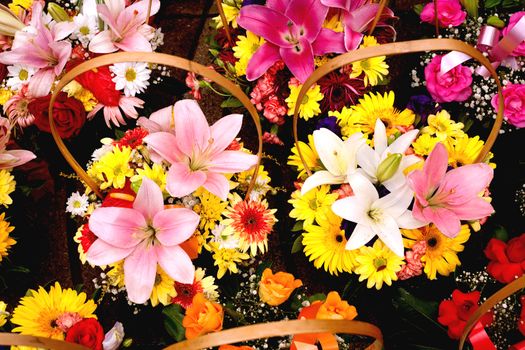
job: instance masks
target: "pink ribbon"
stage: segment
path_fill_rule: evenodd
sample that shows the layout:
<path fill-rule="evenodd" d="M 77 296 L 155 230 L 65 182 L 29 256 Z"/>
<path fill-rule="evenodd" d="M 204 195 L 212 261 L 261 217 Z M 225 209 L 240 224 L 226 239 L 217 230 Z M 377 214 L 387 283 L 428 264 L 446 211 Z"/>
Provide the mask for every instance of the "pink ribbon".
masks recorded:
<path fill-rule="evenodd" d="M 517 69 L 517 62 L 511 55 L 515 48 L 525 41 L 525 15 L 516 24 L 498 43 L 500 32 L 497 28 L 487 25 L 482 27 L 480 33 L 476 47 L 479 51 L 488 52 L 492 66 L 496 68 L 503 63 L 513 69 Z M 457 51 L 453 51 L 443 56 L 441 63 L 441 74 L 444 74 L 461 64 L 472 58 L 468 55 Z M 491 75 L 485 67 L 481 66 L 474 71 L 478 74 L 486 78 Z"/>

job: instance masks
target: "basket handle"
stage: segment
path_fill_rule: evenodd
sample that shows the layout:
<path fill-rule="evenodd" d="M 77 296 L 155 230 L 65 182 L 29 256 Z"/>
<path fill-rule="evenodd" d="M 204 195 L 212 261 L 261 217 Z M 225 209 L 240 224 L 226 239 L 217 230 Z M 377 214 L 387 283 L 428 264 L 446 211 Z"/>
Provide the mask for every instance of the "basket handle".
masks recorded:
<path fill-rule="evenodd" d="M 239 327 L 209 334 L 174 344 L 162 349 L 165 350 L 198 350 L 223 345 L 237 343 L 252 340 L 291 335 L 297 334 L 316 333 L 339 333 L 359 335 L 371 337 L 379 344 L 378 348 L 381 348 L 383 344 L 383 339 L 381 331 L 374 325 L 365 322 L 344 320 L 292 320 L 257 324 Z"/>
<path fill-rule="evenodd" d="M 490 133 L 483 148 L 477 158 L 475 162 L 481 162 L 485 160 L 493 145 L 499 133 L 503 120 L 504 105 L 503 101 L 502 86 L 496 71 L 492 66 L 489 60 L 479 51 L 473 47 L 461 41 L 453 39 L 422 39 L 418 40 L 391 43 L 370 47 L 363 48 L 343 54 L 332 59 L 314 71 L 303 85 L 297 97 L 297 101 L 302 101 L 310 87 L 327 74 L 351 63 L 365 59 L 381 56 L 389 56 L 412 53 L 443 50 L 458 51 L 467 54 L 481 63 L 490 73 L 495 80 L 498 90 L 498 96 L 499 100 L 497 116 Z M 294 112 L 293 123 L 293 134 L 297 150 L 304 167 L 310 177 L 311 171 L 305 161 L 299 144 L 297 127 L 300 103 L 296 103 Z"/>
<path fill-rule="evenodd" d="M 89 350 L 89 348 L 79 344 L 48 338 L 28 335 L 24 335 L 13 333 L 0 333 L 0 345 L 7 346 L 13 345 L 18 346 L 26 346 L 36 348 L 41 348 L 53 350 Z"/>
<path fill-rule="evenodd" d="M 158 64 L 172 67 L 195 73 L 211 80 L 232 93 L 247 109 L 255 124 L 258 135 L 258 149 L 257 153 L 258 161 L 254 169 L 251 181 L 246 194 L 247 199 L 254 186 L 262 159 L 262 131 L 259 116 L 255 108 L 248 97 L 238 86 L 215 71 L 200 64 L 180 57 L 166 54 L 149 52 L 120 52 L 118 53 L 103 55 L 86 61 L 75 67 L 65 74 L 56 85 L 51 96 L 48 112 L 49 121 L 51 133 L 60 151 L 66 160 L 78 175 L 93 191 L 99 198 L 103 198 L 98 186 L 78 163 L 65 145 L 56 128 L 53 118 L 53 108 L 55 100 L 62 89 L 79 75 L 96 68 L 116 63 L 131 62 L 144 62 Z"/>

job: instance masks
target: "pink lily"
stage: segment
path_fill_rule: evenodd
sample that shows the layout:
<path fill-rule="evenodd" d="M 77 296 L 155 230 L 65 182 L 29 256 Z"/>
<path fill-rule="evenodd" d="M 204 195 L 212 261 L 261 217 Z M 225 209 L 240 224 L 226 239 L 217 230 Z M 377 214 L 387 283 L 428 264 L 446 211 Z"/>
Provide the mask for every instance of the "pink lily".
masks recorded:
<path fill-rule="evenodd" d="M 89 220 L 90 230 L 98 237 L 87 252 L 87 262 L 99 266 L 111 264 L 124 259 L 124 277 L 129 299 L 135 303 L 144 303 L 149 299 L 154 285 L 158 263 L 172 279 L 181 283 L 188 284 L 193 282 L 195 269 L 189 256 L 179 245 L 188 239 L 195 231 L 199 222 L 199 216 L 191 210 L 184 208 L 165 209 L 162 192 L 156 183 L 144 176 L 132 208 L 110 207 L 95 208 Z"/>
<path fill-rule="evenodd" d="M 422 170 L 415 170 L 408 175 L 408 184 L 415 193 L 415 202 L 413 210 L 413 214 L 416 219 L 434 223 L 441 232 L 449 237 L 454 237 L 459 233 L 461 225 L 460 220 L 477 220 L 491 215 L 494 211 L 493 207 L 479 195 L 491 182 L 493 175 L 493 169 L 486 164 L 471 164 L 459 167 L 447 172 L 448 162 L 448 152 L 443 144 L 438 143 L 428 157 Z"/>
<path fill-rule="evenodd" d="M 267 42 L 258 49 L 248 63 L 246 75 L 247 79 L 251 81 L 261 77 L 277 60 L 282 60 L 298 80 L 304 82 L 314 69 L 314 55 L 323 55 L 327 53 L 341 53 L 346 52 L 343 34 L 322 27 L 329 8 L 325 6 L 318 0 L 268 0 L 266 6 L 258 5 L 251 5 L 242 7 L 237 21 L 240 26 L 264 38 Z"/>
<path fill-rule="evenodd" d="M 150 32 L 150 27 L 146 23 L 147 17 L 148 1 L 144 0 L 138 1 L 130 6 L 126 7 L 126 0 L 104 0 L 104 3 L 97 6 L 100 17 L 110 28 L 97 34 L 91 41 L 89 45 L 89 50 L 96 53 L 108 53 L 120 50 L 125 51 L 152 51 L 151 45 L 147 37 L 146 33 Z M 153 0 L 150 15 L 157 13 L 160 7 L 160 0 Z"/>
<path fill-rule="evenodd" d="M 6 150 L 6 146 L 9 141 L 11 132 L 11 125 L 8 119 L 0 116 L 0 169 L 10 169 L 24 164 L 37 157 L 32 152 L 25 150 Z"/>
<path fill-rule="evenodd" d="M 202 111 L 195 100 L 180 100 L 174 106 L 174 119 L 175 133 L 161 132 L 152 133 L 143 139 L 150 148 L 171 164 L 167 177 L 167 190 L 173 197 L 182 197 L 191 193 L 202 186 L 210 192 L 225 200 L 229 192 L 229 181 L 223 174 L 234 173 L 247 170 L 254 166 L 257 161 L 257 157 L 242 151 L 225 150 L 236 137 L 241 128 L 243 115 L 233 114 L 222 118 L 210 127 Z"/>
<path fill-rule="evenodd" d="M 169 106 L 155 112 L 151 114 L 149 118 L 141 117 L 137 120 L 137 124 L 148 131 L 149 133 L 162 132 L 174 132 L 174 106 Z"/>
<path fill-rule="evenodd" d="M 40 70 L 31 78 L 28 89 L 31 96 L 36 97 L 44 96 L 48 94 L 56 77 L 61 74 L 71 54 L 71 44 L 63 39 L 69 36 L 73 31 L 75 27 L 74 23 L 70 22 L 61 22 L 48 26 L 42 23 L 42 12 L 43 10 L 41 2 L 34 2 L 32 9 L 32 17 L 30 27 L 26 30 L 17 32 L 11 50 L 0 53 L 0 62 L 7 65 L 16 64 L 24 64 Z"/>
<path fill-rule="evenodd" d="M 344 40 L 345 46 L 348 51 L 356 49 L 359 45 L 362 39 L 363 33 L 373 21 L 379 9 L 379 4 L 375 3 L 370 3 L 366 0 L 320 0 L 322 4 L 328 7 L 335 8 L 342 10 L 344 16 L 343 20 L 344 28 Z M 390 9 L 385 7 L 381 16 L 381 18 L 394 18 L 394 14 Z M 387 27 L 395 33 L 394 28 L 385 24 L 380 21 L 376 27 Z"/>

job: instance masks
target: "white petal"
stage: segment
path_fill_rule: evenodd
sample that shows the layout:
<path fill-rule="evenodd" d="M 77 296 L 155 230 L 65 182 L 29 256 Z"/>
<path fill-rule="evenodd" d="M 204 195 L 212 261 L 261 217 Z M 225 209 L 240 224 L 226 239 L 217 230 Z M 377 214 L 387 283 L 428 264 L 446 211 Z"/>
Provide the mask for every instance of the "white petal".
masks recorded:
<path fill-rule="evenodd" d="M 341 156 L 344 161 L 339 163 L 344 167 L 340 170 L 346 174 L 354 172 L 357 167 L 357 155 L 361 147 L 366 144 L 365 140 L 360 132 L 352 135 L 344 142 L 341 154 Z"/>
<path fill-rule="evenodd" d="M 428 224 L 428 222 L 421 221 L 415 218 L 410 210 L 407 210 L 401 215 L 395 219 L 399 227 L 405 229 L 413 229 L 418 228 L 424 226 Z"/>
<path fill-rule="evenodd" d="M 374 208 L 380 208 L 390 216 L 396 218 L 401 215 L 405 212 L 412 201 L 413 197 L 413 192 L 407 187 L 402 187 L 396 190 L 381 198 L 376 201 L 373 205 Z"/>
<path fill-rule="evenodd" d="M 375 127 L 373 141 L 374 139 L 374 147 L 377 153 L 379 154 L 383 154 L 383 153 L 387 148 L 388 142 L 387 144 L 387 139 L 386 130 L 384 125 L 380 118 L 377 118 Z"/>
<path fill-rule="evenodd" d="M 369 242 L 375 235 L 372 230 L 368 227 L 364 225 L 360 225 L 358 224 L 352 233 L 347 243 L 345 248 L 348 250 L 352 250 L 357 249 L 363 246 Z"/>
<path fill-rule="evenodd" d="M 388 148 L 389 153 L 397 153 L 404 154 L 411 144 L 416 137 L 419 132 L 419 130 L 415 129 L 417 130 L 412 130 L 407 132 L 396 139 Z"/>
<path fill-rule="evenodd" d="M 334 202 L 331 207 L 333 212 L 346 220 L 360 224 L 365 225 L 369 222 L 369 219 L 367 213 L 369 209 L 368 203 L 361 201 L 359 197 L 355 196 L 350 196 Z"/>
<path fill-rule="evenodd" d="M 395 220 L 391 217 L 385 216 L 379 225 L 380 229 L 378 235 L 382 242 L 396 254 L 399 256 L 404 256 L 404 248 L 401 233 L 397 224 Z"/>
<path fill-rule="evenodd" d="M 346 171 L 342 172 L 341 168 L 347 169 L 345 158 L 342 158 L 343 146 L 343 142 L 336 134 L 329 130 L 324 128 L 322 128 L 313 132 L 315 148 L 316 147 L 320 159 L 326 169 L 334 175 L 346 175 Z"/>
<path fill-rule="evenodd" d="M 316 172 L 311 176 L 307 178 L 303 185 L 301 189 L 302 196 L 312 189 L 318 186 L 325 184 L 340 184 L 344 183 L 346 176 L 336 176 L 332 175 L 329 171 L 322 170 Z"/>
<path fill-rule="evenodd" d="M 380 157 L 372 148 L 365 144 L 359 148 L 359 150 L 357 153 L 357 163 L 362 169 L 366 174 L 366 175 L 373 183 L 377 182 L 376 176 L 378 167 L 380 163 Z"/>
<path fill-rule="evenodd" d="M 359 197 L 369 206 L 379 198 L 378 192 L 375 187 L 365 176 L 357 172 L 348 176 L 348 181 L 352 189 L 354 194 Z"/>

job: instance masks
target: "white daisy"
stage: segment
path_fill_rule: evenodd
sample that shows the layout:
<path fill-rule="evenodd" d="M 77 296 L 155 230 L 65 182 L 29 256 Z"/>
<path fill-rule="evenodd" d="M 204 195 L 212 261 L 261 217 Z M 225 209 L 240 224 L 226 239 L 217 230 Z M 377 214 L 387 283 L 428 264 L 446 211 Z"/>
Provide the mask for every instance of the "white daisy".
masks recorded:
<path fill-rule="evenodd" d="M 98 32 L 98 25 L 96 16 L 90 16 L 82 14 L 78 14 L 78 15 L 74 17 L 73 21 L 76 27 L 74 32 L 72 34 L 72 39 L 78 39 L 81 43 L 84 48 L 88 47 L 89 43 L 92 39 Z"/>
<path fill-rule="evenodd" d="M 88 196 L 84 194 L 80 195 L 79 191 L 72 193 L 70 197 L 68 198 L 67 203 L 66 212 L 79 216 L 83 217 L 87 210 L 89 205 Z"/>
<path fill-rule="evenodd" d="M 11 88 L 13 90 L 17 90 L 21 89 L 24 84 L 27 84 L 33 75 L 37 70 L 34 68 L 24 65 L 13 65 L 7 67 L 8 73 L 8 79 L 6 83 L 7 87 Z"/>
<path fill-rule="evenodd" d="M 115 74 L 113 81 L 116 85 L 116 90 L 124 90 L 124 94 L 127 96 L 133 96 L 144 91 L 149 84 L 148 80 L 149 80 L 151 71 L 148 67 L 148 63 L 136 62 L 127 62 L 123 63 L 116 63 L 110 67 L 111 72 Z"/>
<path fill-rule="evenodd" d="M 235 249 L 239 247 L 239 238 L 232 234 L 224 234 L 225 227 L 223 224 L 219 224 L 211 231 L 213 235 L 212 242 L 215 242 L 219 243 L 219 249 Z"/>

